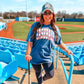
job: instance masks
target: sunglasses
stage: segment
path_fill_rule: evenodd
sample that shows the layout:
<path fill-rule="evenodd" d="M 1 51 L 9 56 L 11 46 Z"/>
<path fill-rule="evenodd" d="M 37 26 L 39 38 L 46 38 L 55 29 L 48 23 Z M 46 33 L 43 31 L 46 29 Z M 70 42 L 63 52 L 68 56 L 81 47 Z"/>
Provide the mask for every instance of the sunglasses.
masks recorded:
<path fill-rule="evenodd" d="M 43 16 L 44 15 L 48 15 L 46 14 L 50 15 L 53 13 L 51 12 L 46 13 L 48 12 L 44 12 Z"/>

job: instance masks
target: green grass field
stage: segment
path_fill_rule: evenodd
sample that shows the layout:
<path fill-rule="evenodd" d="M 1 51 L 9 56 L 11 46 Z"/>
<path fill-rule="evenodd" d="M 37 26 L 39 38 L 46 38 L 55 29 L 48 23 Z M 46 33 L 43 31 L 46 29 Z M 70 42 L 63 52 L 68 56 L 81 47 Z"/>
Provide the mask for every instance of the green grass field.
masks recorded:
<path fill-rule="evenodd" d="M 75 27 L 69 26 L 59 26 L 67 29 L 60 29 L 60 32 L 84 32 L 84 28 Z"/>
<path fill-rule="evenodd" d="M 32 24 L 35 22 L 18 22 L 14 24 L 13 25 L 14 38 L 21 39 L 22 39 L 26 40 L 28 33 L 30 29 L 31 28 L 26 25 L 28 24 Z M 82 33 L 78 34 L 72 33 L 74 34 L 62 34 L 62 38 L 63 42 L 69 42 L 76 41 L 80 41 L 84 40 L 84 34 Z M 67 26 L 61 26 L 59 27 L 64 27 L 67 29 L 60 29 L 60 32 L 84 32 L 84 28 L 75 27 L 69 26 L 71 27 Z M 56 24 L 69 24 L 80 25 L 84 25 L 84 22 L 56 22 Z"/>

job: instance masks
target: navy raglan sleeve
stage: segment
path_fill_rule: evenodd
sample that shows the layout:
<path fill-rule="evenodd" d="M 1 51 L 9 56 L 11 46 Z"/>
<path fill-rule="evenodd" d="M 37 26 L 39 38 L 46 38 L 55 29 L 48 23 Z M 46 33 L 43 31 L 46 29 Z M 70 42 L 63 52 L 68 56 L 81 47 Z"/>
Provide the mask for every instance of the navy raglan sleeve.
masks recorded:
<path fill-rule="evenodd" d="M 56 40 L 55 38 L 55 42 L 58 46 L 59 45 L 62 43 L 61 35 L 58 27 L 56 26 L 57 33 L 58 39 Z"/>
<path fill-rule="evenodd" d="M 27 39 L 26 41 L 34 42 L 32 41 L 35 39 L 30 37 L 33 35 L 33 30 L 32 32 L 33 28 L 37 25 L 36 24 L 35 22 L 31 27 L 29 33 L 27 37 Z"/>

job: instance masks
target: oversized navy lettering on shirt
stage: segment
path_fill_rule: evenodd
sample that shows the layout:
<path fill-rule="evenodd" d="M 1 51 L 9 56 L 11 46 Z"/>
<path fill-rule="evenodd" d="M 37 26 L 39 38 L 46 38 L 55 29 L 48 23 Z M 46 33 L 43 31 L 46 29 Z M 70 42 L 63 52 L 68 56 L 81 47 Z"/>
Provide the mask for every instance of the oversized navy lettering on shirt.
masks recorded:
<path fill-rule="evenodd" d="M 34 38 L 31 38 L 32 34 L 33 36 L 33 31 L 32 31 L 35 26 L 36 26 L 38 22 L 37 22 L 33 24 L 29 32 L 27 39 L 27 41 L 33 42 L 32 51 L 31 49 L 31 54 L 32 58 L 31 63 L 34 64 L 49 63 L 53 61 L 53 49 L 52 48 L 56 45 L 54 44 L 58 44 L 58 45 L 62 43 L 61 36 L 58 28 L 56 25 L 57 32 L 58 40 L 56 40 L 55 34 L 51 26 L 52 25 L 43 25 L 41 28 L 37 29 L 37 30 L 36 34 Z"/>

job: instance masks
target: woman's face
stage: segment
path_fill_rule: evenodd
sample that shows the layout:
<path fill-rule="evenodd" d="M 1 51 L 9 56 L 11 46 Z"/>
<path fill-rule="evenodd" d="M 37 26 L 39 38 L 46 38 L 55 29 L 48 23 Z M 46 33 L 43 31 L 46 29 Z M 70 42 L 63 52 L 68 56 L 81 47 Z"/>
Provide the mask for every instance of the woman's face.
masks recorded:
<path fill-rule="evenodd" d="M 52 19 L 53 19 L 53 13 L 52 13 L 48 10 L 46 10 L 43 15 L 45 25 L 46 24 L 50 24 Z"/>

